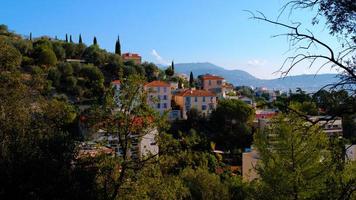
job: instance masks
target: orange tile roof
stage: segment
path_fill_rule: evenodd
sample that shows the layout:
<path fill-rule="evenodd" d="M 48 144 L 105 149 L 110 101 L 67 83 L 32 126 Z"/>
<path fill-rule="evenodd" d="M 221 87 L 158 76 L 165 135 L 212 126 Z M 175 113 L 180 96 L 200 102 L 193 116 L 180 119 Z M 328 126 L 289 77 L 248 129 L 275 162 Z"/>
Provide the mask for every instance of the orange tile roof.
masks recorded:
<path fill-rule="evenodd" d="M 145 87 L 170 87 L 170 84 L 166 82 L 160 81 L 153 81 L 151 82 L 147 83 L 146 82 Z"/>
<path fill-rule="evenodd" d="M 112 81 L 112 84 L 121 84 L 121 81 L 119 80 L 116 80 Z"/>
<path fill-rule="evenodd" d="M 125 58 L 140 58 L 142 57 L 138 54 L 134 53 L 125 53 L 121 55 Z"/>
<path fill-rule="evenodd" d="M 219 76 L 212 75 L 208 74 L 204 75 L 201 77 L 203 80 L 224 80 L 224 78 Z"/>
<path fill-rule="evenodd" d="M 216 96 L 215 94 L 209 91 L 203 90 L 194 90 L 188 89 L 186 90 L 181 92 L 176 95 L 179 96 L 199 96 L 197 97 L 202 96 Z"/>

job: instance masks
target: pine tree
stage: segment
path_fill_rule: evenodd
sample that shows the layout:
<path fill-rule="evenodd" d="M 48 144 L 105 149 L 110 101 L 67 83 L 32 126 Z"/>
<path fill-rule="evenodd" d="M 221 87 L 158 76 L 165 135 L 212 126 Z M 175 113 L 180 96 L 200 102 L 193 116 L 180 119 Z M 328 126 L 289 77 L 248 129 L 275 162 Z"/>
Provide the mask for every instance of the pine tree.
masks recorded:
<path fill-rule="evenodd" d="M 70 37 L 70 43 L 73 43 L 72 36 L 71 34 Z"/>
<path fill-rule="evenodd" d="M 80 33 L 79 38 L 79 44 L 82 44 L 82 38 Z"/>
<path fill-rule="evenodd" d="M 65 38 L 65 42 L 68 43 L 68 35 L 66 33 Z"/>
<path fill-rule="evenodd" d="M 329 171 L 332 167 L 331 155 L 329 149 L 329 143 L 327 135 L 317 126 L 307 126 L 308 123 L 297 116 L 291 115 L 284 116 L 282 115 L 271 121 L 269 126 L 265 128 L 255 135 L 254 142 L 254 147 L 256 147 L 259 157 L 259 161 L 256 168 L 263 186 L 264 191 L 260 193 L 258 199 L 270 198 L 272 196 L 276 199 L 321 199 L 317 196 L 326 190 L 330 186 L 324 183 L 327 179 Z"/>
<path fill-rule="evenodd" d="M 190 88 L 194 87 L 194 77 L 192 72 L 190 72 L 189 84 Z"/>
<path fill-rule="evenodd" d="M 93 44 L 93 45 L 97 45 L 97 39 L 94 35 Z"/>
<path fill-rule="evenodd" d="M 115 54 L 117 54 L 121 56 L 121 46 L 119 37 L 119 35 L 115 45 Z"/>

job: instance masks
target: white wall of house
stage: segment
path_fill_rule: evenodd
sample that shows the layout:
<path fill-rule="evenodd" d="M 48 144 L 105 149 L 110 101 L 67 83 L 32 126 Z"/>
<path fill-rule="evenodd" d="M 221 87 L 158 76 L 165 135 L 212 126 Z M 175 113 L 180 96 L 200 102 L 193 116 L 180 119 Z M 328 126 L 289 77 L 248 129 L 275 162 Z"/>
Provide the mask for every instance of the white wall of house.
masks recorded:
<path fill-rule="evenodd" d="M 171 99 L 172 97 L 171 92 L 171 88 L 169 87 L 148 87 L 147 86 L 146 91 L 148 91 L 148 103 L 153 109 L 157 110 L 161 114 L 165 112 L 165 111 L 169 111 L 171 108 Z"/>

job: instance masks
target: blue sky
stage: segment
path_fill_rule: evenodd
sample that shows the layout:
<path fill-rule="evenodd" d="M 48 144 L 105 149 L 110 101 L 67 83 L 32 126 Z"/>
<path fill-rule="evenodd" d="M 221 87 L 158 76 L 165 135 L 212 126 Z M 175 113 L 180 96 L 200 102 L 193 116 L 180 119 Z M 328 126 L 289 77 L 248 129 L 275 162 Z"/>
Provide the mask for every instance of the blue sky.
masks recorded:
<path fill-rule="evenodd" d="M 273 74 L 281 65 L 287 55 L 288 45 L 286 38 L 271 38 L 272 35 L 285 32 L 284 30 L 272 25 L 248 19 L 250 15 L 242 10 L 262 11 L 269 17 L 274 18 L 278 16 L 279 10 L 286 1 L 280 0 L 172 0 L 45 0 L 13 0 L 9 1 L 1 0 L 0 15 L 1 23 L 8 25 L 10 29 L 27 36 L 31 31 L 34 37 L 44 35 L 64 37 L 66 33 L 73 35 L 73 39 L 77 42 L 80 32 L 85 43 L 91 44 L 93 36 L 97 37 L 99 45 L 109 51 L 113 51 L 116 38 L 119 33 L 123 52 L 135 52 L 141 54 L 144 60 L 161 64 L 168 63 L 173 59 L 176 63 L 189 62 L 211 62 L 228 69 L 242 69 L 260 78 L 274 78 L 280 75 Z M 284 16 L 284 22 L 300 21 L 306 24 L 310 24 L 313 13 L 309 11 L 298 11 L 291 17 Z M 325 41 L 331 41 L 325 26 L 313 27 L 309 26 L 305 27 L 312 29 L 314 33 Z M 293 74 L 315 73 L 317 68 L 311 69 L 301 66 L 292 71 Z M 325 68 L 321 73 L 329 73 L 331 69 Z"/>

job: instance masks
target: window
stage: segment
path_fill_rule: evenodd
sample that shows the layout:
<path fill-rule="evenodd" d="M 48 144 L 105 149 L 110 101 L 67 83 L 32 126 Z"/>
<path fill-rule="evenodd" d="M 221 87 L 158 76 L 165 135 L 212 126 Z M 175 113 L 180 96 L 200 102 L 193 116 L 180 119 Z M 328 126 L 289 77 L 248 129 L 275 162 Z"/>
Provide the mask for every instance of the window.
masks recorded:
<path fill-rule="evenodd" d="M 165 94 L 167 92 L 167 88 L 165 87 L 163 89 Z"/>
<path fill-rule="evenodd" d="M 158 109 L 160 109 L 160 103 L 158 103 L 157 106 Z"/>
<path fill-rule="evenodd" d="M 157 91 L 160 92 L 160 87 L 157 87 Z"/>
<path fill-rule="evenodd" d="M 202 101 L 205 102 L 206 101 L 205 98 L 204 96 Z"/>
<path fill-rule="evenodd" d="M 163 109 L 164 107 L 166 110 L 167 106 L 167 103 L 164 103 L 163 105 Z"/>
<path fill-rule="evenodd" d="M 188 105 L 185 107 L 186 111 L 189 111 L 190 110 L 190 106 Z"/>
<path fill-rule="evenodd" d="M 214 100 L 214 97 L 211 97 L 211 102 L 215 101 Z"/>
<path fill-rule="evenodd" d="M 219 79 L 217 82 L 218 85 L 221 85 L 222 83 L 221 79 L 220 81 Z"/>
<path fill-rule="evenodd" d="M 202 105 L 202 109 L 204 112 L 207 108 L 207 106 L 206 105 Z"/>
<path fill-rule="evenodd" d="M 167 95 L 164 95 L 163 98 L 163 100 L 167 100 Z"/>
<path fill-rule="evenodd" d="M 161 100 L 161 96 L 159 95 L 157 96 L 158 100 Z"/>
<path fill-rule="evenodd" d="M 211 80 L 210 79 L 208 83 L 210 87 L 211 84 Z"/>
<path fill-rule="evenodd" d="M 197 102 L 198 100 L 198 98 L 196 97 L 194 97 L 194 101 Z"/>
<path fill-rule="evenodd" d="M 186 104 L 189 104 L 190 102 L 190 97 L 186 97 Z"/>

